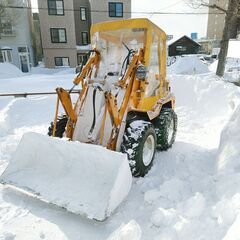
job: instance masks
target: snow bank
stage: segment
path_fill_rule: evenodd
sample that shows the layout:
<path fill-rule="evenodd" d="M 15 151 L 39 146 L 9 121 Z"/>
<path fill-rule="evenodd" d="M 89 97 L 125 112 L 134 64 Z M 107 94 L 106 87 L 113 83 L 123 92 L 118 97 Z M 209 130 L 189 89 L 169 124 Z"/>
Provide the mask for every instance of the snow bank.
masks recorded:
<path fill-rule="evenodd" d="M 140 240 L 141 238 L 142 232 L 140 227 L 136 221 L 135 220 L 131 220 L 128 224 L 123 225 L 117 229 L 114 233 L 111 234 L 107 240 Z"/>
<path fill-rule="evenodd" d="M 169 67 L 168 68 L 168 73 L 171 74 L 181 74 L 185 75 L 198 74 L 205 73 L 209 72 L 208 66 L 201 61 L 197 56 L 185 56 L 181 58 L 179 58 L 177 59 L 175 63 L 174 63 Z"/>
<path fill-rule="evenodd" d="M 231 69 L 237 68 L 239 67 L 240 69 L 240 58 L 232 58 L 228 57 L 226 61 L 225 70 L 225 72 L 231 71 Z M 215 73 L 217 69 L 218 64 L 218 60 L 214 61 L 209 67 L 209 70 Z"/>
<path fill-rule="evenodd" d="M 221 81 L 213 74 L 209 74 L 198 76 L 187 76 L 183 77 L 175 75 L 170 75 L 171 87 L 173 92 L 176 97 L 176 107 L 184 106 L 190 109 L 188 114 L 192 114 L 190 111 L 196 112 L 199 115 L 206 117 L 215 117 L 224 115 L 228 114 L 228 115 L 232 114 L 232 110 L 239 104 L 240 97 L 237 91 L 237 88 L 232 84 Z"/>
<path fill-rule="evenodd" d="M 225 80 L 231 82 L 239 82 L 240 80 L 240 58 L 232 58 L 228 57 L 226 61 L 224 77 Z M 218 59 L 209 66 L 209 70 L 215 73 L 217 69 L 218 64 Z"/>
<path fill-rule="evenodd" d="M 239 58 L 240 60 L 240 40 L 230 40 L 229 43 L 227 56 L 230 57 L 235 58 Z"/>
<path fill-rule="evenodd" d="M 20 77 L 24 75 L 19 68 L 18 68 L 14 65 L 10 63 L 0 63 L 0 79 L 1 79 L 11 78 Z"/>
<path fill-rule="evenodd" d="M 126 155 L 108 150 L 102 147 L 88 144 L 84 144 L 77 142 L 71 142 L 34 133 L 26 133 L 23 137 L 16 151 L 7 168 L 1 177 L 2 182 L 13 184 L 18 187 L 29 190 L 36 194 L 39 194 L 42 199 L 67 209 L 72 212 L 86 216 L 91 219 L 103 220 L 110 215 L 119 204 L 123 201 L 130 191 L 132 178 L 128 162 Z"/>
<path fill-rule="evenodd" d="M 239 172 L 240 166 L 239 158 L 240 154 L 240 106 L 239 106 L 234 113 L 228 123 L 223 130 L 221 134 L 220 146 L 219 146 L 217 162 L 217 166 L 218 170 L 224 171 Z"/>

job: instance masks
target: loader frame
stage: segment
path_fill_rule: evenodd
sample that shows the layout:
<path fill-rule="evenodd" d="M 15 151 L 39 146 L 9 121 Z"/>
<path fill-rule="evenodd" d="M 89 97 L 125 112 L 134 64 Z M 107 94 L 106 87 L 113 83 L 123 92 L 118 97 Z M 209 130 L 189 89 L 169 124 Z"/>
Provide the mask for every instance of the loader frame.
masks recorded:
<path fill-rule="evenodd" d="M 110 92 L 105 92 L 105 107 L 104 116 L 101 125 L 100 145 L 102 142 L 107 111 L 109 113 L 112 124 L 111 136 L 107 144 L 107 149 L 116 150 L 117 139 L 124 115 L 127 110 L 127 113 L 133 112 L 137 114 L 145 114 L 150 121 L 159 116 L 161 110 L 163 106 L 175 109 L 175 98 L 170 92 L 169 83 L 166 78 L 166 34 L 162 30 L 147 19 L 129 19 L 129 20 L 99 23 L 92 26 L 91 31 L 91 36 L 98 32 L 104 37 L 110 41 L 115 42 L 119 41 L 119 39 L 109 36 L 104 32 L 121 29 L 144 29 L 145 32 L 144 47 L 134 52 L 125 74 L 123 78 L 118 83 L 118 87 L 125 89 L 125 94 L 122 103 L 118 109 L 116 96 L 115 96 Z M 81 84 L 82 89 L 75 104 L 73 105 L 70 94 L 72 93 L 60 88 L 56 88 L 57 96 L 57 100 L 54 123 L 53 136 L 55 136 L 59 107 L 60 101 L 69 119 L 66 128 L 66 137 L 72 139 L 77 118 L 78 115 L 84 103 L 88 90 L 88 86 L 91 82 L 93 71 L 95 68 L 95 76 L 98 72 L 99 66 L 101 59 L 100 53 L 96 48 L 91 51 L 91 55 L 82 70 L 73 81 L 74 86 Z M 137 79 L 136 74 L 137 68 L 140 64 L 148 67 L 150 62 L 150 51 L 153 40 L 153 33 L 157 36 L 158 42 L 158 53 L 159 73 L 155 76 L 159 83 L 157 94 L 154 96 L 146 97 L 145 93 L 147 86 L 149 83 L 147 77 L 144 81 Z"/>

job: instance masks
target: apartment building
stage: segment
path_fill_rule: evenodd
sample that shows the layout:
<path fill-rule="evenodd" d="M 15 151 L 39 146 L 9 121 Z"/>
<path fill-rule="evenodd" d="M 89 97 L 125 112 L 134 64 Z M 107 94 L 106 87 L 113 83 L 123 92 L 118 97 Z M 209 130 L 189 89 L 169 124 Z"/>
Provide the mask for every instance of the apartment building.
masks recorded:
<path fill-rule="evenodd" d="M 219 40 L 221 40 L 225 23 L 225 17 L 226 15 L 221 11 L 217 9 L 209 8 L 208 22 L 207 35 L 208 39 Z M 210 0 L 209 3 L 210 5 L 214 5 L 215 4 L 226 10 L 228 9 L 228 0 Z M 235 38 L 240 32 L 240 18 L 239 16 L 237 21 L 236 21 L 231 34 L 231 37 Z"/>
<path fill-rule="evenodd" d="M 1 17 L 0 22 L 1 26 L 0 39 L 0 62 L 8 62 L 14 64 L 24 72 L 29 72 L 31 68 L 34 64 L 34 60 L 33 56 L 34 56 L 32 45 L 31 34 L 31 6 L 29 0 L 19 0 L 17 1 L 12 1 L 13 6 L 24 7 L 23 9 L 11 8 L 6 8 L 4 13 L 0 17 Z"/>
<path fill-rule="evenodd" d="M 219 40 L 223 39 L 222 38 L 223 30 L 225 22 L 225 14 L 223 14 L 223 12 L 217 9 L 209 8 L 208 20 L 207 35 L 208 39 Z M 209 0 L 209 4 L 211 5 L 216 4 L 224 9 L 227 9 L 228 5 L 228 0 Z"/>
<path fill-rule="evenodd" d="M 45 66 L 51 68 L 65 66 L 75 67 L 83 61 L 84 55 L 90 48 L 90 28 L 92 23 L 120 19 L 127 19 L 131 17 L 131 0 L 123 0 L 119 1 L 111 0 L 38 0 L 41 33 Z"/>

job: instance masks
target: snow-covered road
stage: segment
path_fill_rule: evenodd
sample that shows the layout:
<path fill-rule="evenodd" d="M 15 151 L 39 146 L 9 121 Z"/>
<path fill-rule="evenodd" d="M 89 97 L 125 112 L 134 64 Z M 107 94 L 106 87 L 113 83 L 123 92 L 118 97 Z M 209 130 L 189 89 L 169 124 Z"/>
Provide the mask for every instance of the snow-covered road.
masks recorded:
<path fill-rule="evenodd" d="M 181 240 L 211 240 L 235 240 L 239 239 L 240 233 L 234 239 L 228 237 L 230 233 L 240 219 L 238 212 L 240 208 L 240 186 L 235 185 L 228 197 L 218 190 L 221 180 L 216 168 L 216 162 L 221 131 L 238 105 L 240 98 L 238 88 L 229 83 L 225 83 L 216 79 L 212 73 L 192 76 L 174 75 L 169 76 L 176 97 L 177 111 L 179 122 L 176 142 L 171 150 L 164 152 L 160 152 L 156 154 L 154 166 L 145 178 L 134 179 L 133 187 L 127 199 L 108 220 L 102 223 L 87 220 L 79 216 L 69 213 L 64 210 L 47 204 L 31 198 L 0 185 L 0 240 L 35 240 L 39 239 L 84 240 L 127 240 Z M 46 134 L 49 123 L 54 116 L 55 96 L 40 96 L 25 98 L 0 98 L 0 173 L 3 172 L 23 133 L 30 131 Z M 55 87 L 60 86 L 70 88 L 74 74 L 68 71 L 63 71 L 54 73 L 34 74 L 14 79 L 1 79 L 0 84 L 0 92 L 52 91 Z M 117 238 L 118 233 L 110 236 L 117 228 L 125 237 Z M 225 187 L 231 187 L 230 181 Z"/>

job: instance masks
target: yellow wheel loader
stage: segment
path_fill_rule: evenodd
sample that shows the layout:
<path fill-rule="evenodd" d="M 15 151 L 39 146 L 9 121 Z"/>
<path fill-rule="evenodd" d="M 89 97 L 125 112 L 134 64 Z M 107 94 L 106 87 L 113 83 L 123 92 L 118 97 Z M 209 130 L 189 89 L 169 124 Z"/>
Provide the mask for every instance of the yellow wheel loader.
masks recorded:
<path fill-rule="evenodd" d="M 57 87 L 57 100 L 55 118 L 49 129 L 48 135 L 53 136 L 54 138 L 31 133 L 27 134 L 23 137 L 13 158 L 2 177 L 2 182 L 32 192 L 40 198 L 51 203 L 61 206 L 72 212 L 84 215 L 91 219 L 104 220 L 126 198 L 131 186 L 131 176 L 142 177 L 149 171 L 153 163 L 155 149 L 166 150 L 171 147 L 175 139 L 177 127 L 177 117 L 174 111 L 175 99 L 170 89 L 169 83 L 166 79 L 166 34 L 157 26 L 147 19 L 131 19 L 118 21 L 98 23 L 93 25 L 91 29 L 91 38 L 92 50 L 87 54 L 88 58 L 80 68 L 79 73 L 73 81 L 74 85 L 70 92 Z M 78 85 L 82 86 L 78 97 L 73 105 L 71 91 Z M 59 114 L 60 105 L 64 110 L 64 115 Z M 30 152 L 25 149 L 32 148 Z"/>

